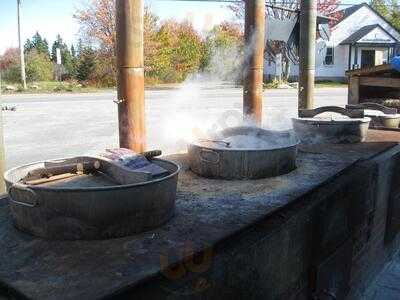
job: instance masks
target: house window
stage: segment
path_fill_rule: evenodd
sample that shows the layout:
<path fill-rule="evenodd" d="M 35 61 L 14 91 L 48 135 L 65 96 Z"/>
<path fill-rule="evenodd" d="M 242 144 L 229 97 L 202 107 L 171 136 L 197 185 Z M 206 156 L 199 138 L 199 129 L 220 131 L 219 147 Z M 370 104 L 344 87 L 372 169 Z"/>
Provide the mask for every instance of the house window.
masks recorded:
<path fill-rule="evenodd" d="M 334 48 L 328 46 L 327 49 L 325 58 L 324 63 L 326 65 L 333 65 L 334 63 Z"/>

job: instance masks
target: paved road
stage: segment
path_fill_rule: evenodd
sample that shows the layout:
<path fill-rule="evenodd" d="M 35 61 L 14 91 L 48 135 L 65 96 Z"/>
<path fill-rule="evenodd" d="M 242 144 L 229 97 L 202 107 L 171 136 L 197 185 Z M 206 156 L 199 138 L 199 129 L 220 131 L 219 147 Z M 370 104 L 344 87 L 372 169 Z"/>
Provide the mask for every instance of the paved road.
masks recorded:
<path fill-rule="evenodd" d="M 83 154 L 95 153 L 109 147 L 118 146 L 117 127 L 117 105 L 112 101 L 117 98 L 115 92 L 105 92 L 97 94 L 20 95 L 1 97 L 5 105 L 17 105 L 17 112 L 4 111 L 4 122 L 7 168 L 34 161 Z M 181 89 L 146 91 L 146 117 L 149 148 L 161 148 L 167 153 L 185 150 L 185 141 L 192 135 L 193 129 L 204 131 L 221 128 L 226 124 L 230 125 L 239 124 L 241 117 L 242 89 L 223 85 L 217 86 L 186 84 Z M 297 107 L 297 90 L 269 90 L 264 92 L 264 126 L 282 129 L 290 127 L 290 117 L 295 116 Z M 347 89 L 340 88 L 317 89 L 316 105 L 346 105 Z"/>

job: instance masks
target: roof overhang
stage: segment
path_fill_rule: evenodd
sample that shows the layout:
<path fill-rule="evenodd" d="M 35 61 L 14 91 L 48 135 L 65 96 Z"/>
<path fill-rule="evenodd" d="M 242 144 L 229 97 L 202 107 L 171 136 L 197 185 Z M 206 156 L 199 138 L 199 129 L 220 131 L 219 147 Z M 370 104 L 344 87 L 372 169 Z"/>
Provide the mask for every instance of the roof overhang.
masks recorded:
<path fill-rule="evenodd" d="M 339 44 L 344 45 L 372 45 L 376 46 L 382 45 L 380 46 L 395 45 L 399 41 L 387 31 L 383 27 L 378 24 L 372 24 L 374 25 L 369 25 L 361 28 L 352 34 Z"/>

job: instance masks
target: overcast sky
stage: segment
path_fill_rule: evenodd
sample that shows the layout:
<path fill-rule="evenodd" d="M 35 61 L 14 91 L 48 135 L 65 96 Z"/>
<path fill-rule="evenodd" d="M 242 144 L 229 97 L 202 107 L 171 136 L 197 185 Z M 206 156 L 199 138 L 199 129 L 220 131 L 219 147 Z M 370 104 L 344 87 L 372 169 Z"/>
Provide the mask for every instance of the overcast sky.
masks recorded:
<path fill-rule="evenodd" d="M 72 16 L 75 10 L 84 6 L 89 0 L 23 0 L 23 14 L 22 37 L 24 41 L 32 36 L 37 30 L 44 37 L 48 39 L 51 45 L 57 34 L 60 34 L 68 44 L 75 43 L 79 35 L 79 26 Z M 179 20 L 187 18 L 190 19 L 198 30 L 207 29 L 214 25 L 219 23 L 224 20 L 231 20 L 233 17 L 232 13 L 225 4 L 212 2 L 196 2 L 190 1 L 184 2 L 180 2 L 166 0 L 146 0 L 146 4 L 162 19 L 175 18 Z M 17 31 L 16 0 L 0 0 L 0 55 L 9 47 L 15 47 L 18 45 L 17 40 Z M 362 0 L 344 0 L 343 3 L 358 3 L 363 2 Z"/>

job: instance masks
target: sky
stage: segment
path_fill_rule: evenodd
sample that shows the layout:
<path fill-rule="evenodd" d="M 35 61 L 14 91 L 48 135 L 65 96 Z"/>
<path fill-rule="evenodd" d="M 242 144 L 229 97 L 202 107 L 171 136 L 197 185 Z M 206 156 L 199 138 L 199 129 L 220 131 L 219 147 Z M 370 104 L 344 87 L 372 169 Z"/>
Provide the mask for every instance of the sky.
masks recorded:
<path fill-rule="evenodd" d="M 22 0 L 22 13 L 23 17 L 22 32 L 22 40 L 24 41 L 34 35 L 37 31 L 48 40 L 51 45 L 57 34 L 61 35 L 68 45 L 76 42 L 79 36 L 79 24 L 74 20 L 73 15 L 74 11 L 85 6 L 89 0 Z M 181 1 L 159 0 L 145 0 L 147 4 L 155 14 L 159 16 L 161 20 L 165 19 L 174 18 L 180 20 L 185 19 L 189 19 L 197 30 L 206 30 L 217 24 L 225 20 L 233 20 L 233 13 L 228 9 L 226 4 L 211 2 Z M 16 0 L 0 0 L 0 56 L 8 47 L 18 47 L 17 32 L 17 23 Z M 346 3 L 359 3 L 365 1 L 359 0 L 342 0 Z"/>
<path fill-rule="evenodd" d="M 50 42 L 50 46 L 55 39 L 57 34 L 60 34 L 67 44 L 75 43 L 79 37 L 79 25 L 73 17 L 73 13 L 78 9 L 84 7 L 89 0 L 22 0 L 22 14 L 23 18 L 22 29 L 22 40 L 24 41 L 34 35 L 37 31 Z M 192 21 L 197 30 L 206 29 L 224 20 L 228 20 L 233 18 L 231 11 L 227 8 L 225 4 L 217 3 L 181 2 L 161 0 L 146 0 L 146 3 L 154 13 L 162 19 L 174 18 L 180 20 L 187 18 Z M 17 33 L 17 19 L 16 0 L 0 0 L 0 55 L 6 48 L 18 46 Z"/>

